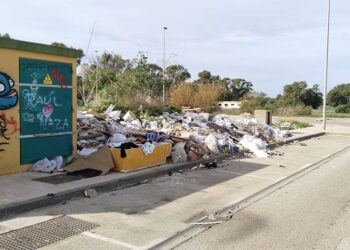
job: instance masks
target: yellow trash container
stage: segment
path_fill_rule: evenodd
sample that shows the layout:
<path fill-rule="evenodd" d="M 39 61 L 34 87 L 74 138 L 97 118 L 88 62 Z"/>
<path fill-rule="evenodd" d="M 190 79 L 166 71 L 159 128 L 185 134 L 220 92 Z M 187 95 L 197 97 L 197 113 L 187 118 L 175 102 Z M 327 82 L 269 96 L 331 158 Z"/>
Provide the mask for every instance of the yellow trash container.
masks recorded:
<path fill-rule="evenodd" d="M 123 172 L 127 172 L 154 166 L 159 165 L 166 163 L 166 159 L 170 154 L 172 145 L 168 143 L 162 143 L 155 145 L 154 151 L 151 154 L 147 155 L 143 152 L 143 148 L 136 148 L 126 149 L 126 157 L 121 159 L 121 149 L 115 148 L 110 149 L 112 153 L 114 164 L 114 171 Z"/>

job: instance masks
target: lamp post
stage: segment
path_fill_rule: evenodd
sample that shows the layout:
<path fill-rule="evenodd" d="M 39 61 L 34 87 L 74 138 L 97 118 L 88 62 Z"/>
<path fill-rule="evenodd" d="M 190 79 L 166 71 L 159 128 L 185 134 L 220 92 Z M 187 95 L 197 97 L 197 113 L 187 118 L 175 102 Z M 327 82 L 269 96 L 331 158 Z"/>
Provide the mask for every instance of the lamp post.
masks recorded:
<path fill-rule="evenodd" d="M 329 55 L 329 49 L 330 31 L 330 26 L 331 8 L 331 0 L 328 0 L 328 4 L 327 23 L 327 30 L 326 49 L 326 58 L 325 63 L 324 82 L 323 101 L 323 129 L 326 130 L 326 113 L 327 97 L 327 93 L 328 75 Z"/>
<path fill-rule="evenodd" d="M 165 58 L 165 34 L 167 29 L 168 29 L 167 27 L 163 27 L 163 106 L 165 103 L 165 69 L 166 65 Z"/>

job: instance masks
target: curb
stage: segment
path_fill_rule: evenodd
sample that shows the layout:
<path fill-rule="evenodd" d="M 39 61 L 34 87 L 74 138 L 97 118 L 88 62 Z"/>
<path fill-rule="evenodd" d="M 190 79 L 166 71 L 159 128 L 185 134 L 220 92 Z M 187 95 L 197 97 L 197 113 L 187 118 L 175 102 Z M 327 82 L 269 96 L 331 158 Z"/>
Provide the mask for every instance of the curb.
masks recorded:
<path fill-rule="evenodd" d="M 52 196 L 45 195 L 25 201 L 16 202 L 2 206 L 0 206 L 0 221 L 17 214 L 27 212 L 36 209 L 65 202 L 75 198 L 80 198 L 84 197 L 84 191 L 87 189 L 94 189 L 99 193 L 121 189 L 130 187 L 142 184 L 146 180 L 165 175 L 172 171 L 176 171 L 189 169 L 200 164 L 206 164 L 214 162 L 219 162 L 235 156 L 231 155 L 225 155 L 221 154 L 210 158 L 196 161 L 176 164 L 170 164 L 143 169 L 139 171 L 135 171 L 133 175 L 122 177 L 115 180 L 111 180 L 104 182 L 89 185 L 56 193 Z M 325 132 L 318 132 L 320 133 L 315 133 L 304 136 L 296 137 L 288 139 L 282 142 L 268 145 L 268 148 L 273 148 L 296 141 L 306 140 L 315 137 L 321 136 L 325 134 Z"/>
<path fill-rule="evenodd" d="M 120 178 L 116 180 L 111 180 L 104 182 L 89 185 L 56 193 L 52 196 L 48 196 L 46 195 L 25 201 L 12 203 L 4 206 L 0 206 L 0 221 L 12 215 L 27 212 L 36 209 L 51 205 L 53 205 L 70 200 L 74 198 L 80 198 L 84 197 L 84 190 L 89 189 L 95 189 L 99 193 L 126 188 L 142 184 L 146 180 L 165 175 L 172 171 L 176 171 L 189 169 L 200 164 L 206 164 L 214 162 L 220 162 L 233 156 L 231 155 L 218 155 L 211 158 L 176 164 L 170 164 L 144 169 L 140 171 L 135 171 L 133 175 Z"/>
<path fill-rule="evenodd" d="M 318 137 L 326 135 L 326 132 L 317 132 L 315 133 L 310 133 L 312 134 L 298 136 L 287 139 L 281 142 L 274 143 L 267 146 L 269 148 L 273 148 L 287 144 L 292 143 L 296 141 L 302 141 L 310 139 L 314 137 Z"/>

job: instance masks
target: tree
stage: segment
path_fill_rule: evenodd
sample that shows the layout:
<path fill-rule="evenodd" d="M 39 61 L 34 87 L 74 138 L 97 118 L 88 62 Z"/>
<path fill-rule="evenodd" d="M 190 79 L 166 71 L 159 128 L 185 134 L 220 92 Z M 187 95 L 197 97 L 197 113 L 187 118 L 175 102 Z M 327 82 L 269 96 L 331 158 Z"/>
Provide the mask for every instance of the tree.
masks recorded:
<path fill-rule="evenodd" d="M 323 95 L 320 91 L 319 89 L 319 85 L 315 84 L 312 88 L 307 88 L 304 92 L 301 97 L 301 99 L 305 106 L 310 106 L 314 109 L 316 109 L 320 106 L 322 105 L 323 99 Z"/>
<path fill-rule="evenodd" d="M 337 107 L 339 105 L 345 105 L 350 104 L 350 83 L 346 84 L 344 84 L 338 85 L 331 90 L 329 92 L 327 96 L 327 101 L 329 105 L 333 107 Z"/>
<path fill-rule="evenodd" d="M 62 48 L 69 48 L 63 43 L 58 42 L 54 42 L 49 45 L 54 46 Z"/>
<path fill-rule="evenodd" d="M 168 67 L 167 67 L 165 72 L 167 77 L 171 83 L 171 85 L 176 86 L 180 83 L 185 81 L 191 78 L 191 75 L 187 69 L 183 66 L 179 64 L 175 64 L 177 65 L 172 65 Z"/>
<path fill-rule="evenodd" d="M 253 90 L 253 84 L 250 82 L 244 79 L 239 78 L 235 79 L 233 79 L 225 78 L 221 80 L 221 84 L 222 84 L 225 90 L 223 95 L 222 98 L 224 100 L 231 101 L 235 101 L 240 100 L 246 95 Z"/>
<path fill-rule="evenodd" d="M 101 67 L 106 68 L 113 70 L 117 74 L 123 73 L 130 65 L 130 61 L 126 59 L 123 59 L 120 55 L 112 53 L 106 52 L 105 51 L 102 55 L 98 56 L 97 56 L 95 64 L 96 64 Z"/>
<path fill-rule="evenodd" d="M 284 86 L 283 95 L 279 100 L 283 106 L 287 106 L 289 105 L 294 107 L 298 104 L 302 103 L 303 102 L 303 98 L 302 100 L 305 91 L 307 87 L 307 83 L 304 81 L 299 81 L 295 82 L 291 83 L 293 84 L 286 85 Z"/>
<path fill-rule="evenodd" d="M 202 83 L 210 83 L 211 81 L 212 76 L 210 72 L 206 70 L 204 70 L 198 73 L 199 80 L 198 78 L 198 80 Z"/>
<path fill-rule="evenodd" d="M 244 113 L 246 112 L 250 113 L 254 113 L 255 110 L 260 109 L 271 109 L 274 102 L 274 100 L 270 98 L 268 98 L 266 94 L 262 92 L 248 92 L 250 93 L 246 94 L 240 108 L 240 112 Z"/>
<path fill-rule="evenodd" d="M 59 42 L 54 42 L 49 45 L 61 48 L 68 48 L 80 51 L 81 53 L 81 57 L 79 58 L 77 58 L 77 64 L 80 65 L 81 61 L 81 59 L 85 56 L 83 50 L 81 49 L 77 49 L 73 47 L 69 47 L 63 43 Z"/>
<path fill-rule="evenodd" d="M 127 69 L 131 67 L 129 60 L 124 60 L 121 56 L 112 53 L 104 52 L 101 56 L 97 56 L 95 62 L 92 64 L 86 64 L 82 66 L 82 80 L 79 85 L 78 81 L 78 96 L 83 102 L 85 106 L 93 100 L 97 95 L 98 91 L 110 85 L 114 85 L 114 92 L 117 91 L 119 92 L 123 88 L 120 83 L 123 78 L 121 76 Z M 117 97 L 113 95 L 113 100 Z"/>
<path fill-rule="evenodd" d="M 11 39 L 10 35 L 8 33 L 4 33 L 2 36 L 0 33 L 0 38 L 2 38 Z"/>

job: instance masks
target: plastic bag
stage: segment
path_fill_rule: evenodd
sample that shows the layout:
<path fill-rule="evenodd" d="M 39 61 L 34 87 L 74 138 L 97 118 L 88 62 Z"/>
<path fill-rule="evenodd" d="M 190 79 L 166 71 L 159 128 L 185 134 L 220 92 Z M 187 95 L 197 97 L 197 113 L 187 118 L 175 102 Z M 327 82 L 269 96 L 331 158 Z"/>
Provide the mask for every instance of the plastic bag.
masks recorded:
<path fill-rule="evenodd" d="M 185 147 L 185 143 L 179 142 L 181 143 L 178 143 L 172 148 L 171 152 L 171 156 L 173 163 L 179 163 L 186 162 L 187 158 L 187 156 L 186 152 L 184 148 Z"/>
<path fill-rule="evenodd" d="M 120 133 L 115 133 L 111 138 L 110 136 L 108 143 L 123 143 L 127 142 L 127 138 L 124 134 Z"/>
<path fill-rule="evenodd" d="M 250 135 L 244 135 L 240 142 L 240 143 L 242 146 L 250 151 L 255 155 L 260 158 L 267 158 L 268 156 L 267 152 L 266 151 L 266 143 L 260 139 Z"/>

